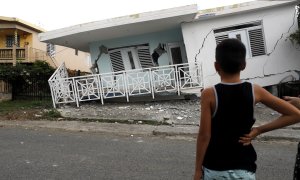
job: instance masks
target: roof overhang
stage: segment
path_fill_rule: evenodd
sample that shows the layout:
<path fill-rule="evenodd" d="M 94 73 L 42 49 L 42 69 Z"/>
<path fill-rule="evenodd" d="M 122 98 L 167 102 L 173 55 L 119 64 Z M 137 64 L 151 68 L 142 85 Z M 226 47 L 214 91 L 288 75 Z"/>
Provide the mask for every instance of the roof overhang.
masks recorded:
<path fill-rule="evenodd" d="M 252 1 L 228 6 L 218 7 L 210 9 L 200 10 L 197 14 L 194 21 L 198 21 L 205 20 L 222 17 L 226 16 L 235 15 L 246 13 L 248 12 L 261 10 L 287 5 L 296 5 L 300 3 L 300 1 L 298 0 L 258 0 L 256 1 Z"/>
<path fill-rule="evenodd" d="M 116 18 L 81 24 L 69 27 L 46 32 L 39 34 L 40 41 L 73 48 L 76 49 L 87 52 L 89 51 L 89 43 L 97 41 L 101 41 L 105 40 L 131 36 L 155 32 L 162 31 L 178 27 L 180 27 L 182 22 L 188 22 L 193 20 L 198 11 L 197 9 L 197 5 L 189 5 L 185 6 L 162 10 L 143 13 L 120 17 Z"/>
<path fill-rule="evenodd" d="M 18 28 L 18 26 L 17 25 L 28 28 L 29 29 L 39 33 L 44 32 L 46 31 L 44 29 L 40 27 L 25 21 L 18 18 L 12 17 L 8 17 L 0 16 L 0 22 L 3 26 L 3 27 L 0 27 L 3 28 Z M 4 27 L 4 24 L 6 26 Z"/>

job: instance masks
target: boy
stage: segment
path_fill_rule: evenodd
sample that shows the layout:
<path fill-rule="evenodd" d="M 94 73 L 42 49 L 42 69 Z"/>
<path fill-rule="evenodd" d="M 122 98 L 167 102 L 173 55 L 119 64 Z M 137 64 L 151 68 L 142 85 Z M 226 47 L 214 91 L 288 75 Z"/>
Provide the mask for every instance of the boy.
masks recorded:
<path fill-rule="evenodd" d="M 245 69 L 246 65 L 245 57 L 246 55 L 246 49 L 242 42 L 236 39 L 227 39 L 218 44 L 216 51 L 216 57 L 215 68 L 221 78 L 221 83 L 209 88 L 203 89 L 201 97 L 201 115 L 199 132 L 197 140 L 196 165 L 194 179 L 198 180 L 202 178 L 205 180 L 222 179 L 255 179 L 256 163 L 256 153 L 251 143 L 252 139 L 261 134 L 268 131 L 294 124 L 300 121 L 300 111 L 289 103 L 274 96 L 258 85 L 254 85 L 248 82 L 242 82 L 240 78 L 240 72 Z M 254 111 L 254 104 L 260 102 L 282 114 L 283 115 L 267 124 L 254 128 L 252 127 L 255 121 L 253 113 Z"/>

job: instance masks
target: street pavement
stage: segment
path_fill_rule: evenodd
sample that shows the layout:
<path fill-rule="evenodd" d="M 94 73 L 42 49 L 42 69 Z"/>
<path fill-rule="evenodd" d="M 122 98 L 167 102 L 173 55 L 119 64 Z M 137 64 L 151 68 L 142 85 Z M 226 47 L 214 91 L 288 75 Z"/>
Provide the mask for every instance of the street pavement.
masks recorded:
<path fill-rule="evenodd" d="M 0 129 L 0 180 L 31 179 L 29 180 L 50 179 L 77 180 L 81 179 L 88 180 L 112 180 L 116 179 L 129 180 L 191 180 L 194 172 L 196 141 L 194 138 L 186 137 L 169 137 L 138 135 L 118 135 L 107 133 L 83 132 L 79 132 L 42 128 L 12 127 L 6 127 L 2 126 Z M 279 180 L 292 179 L 297 147 L 297 142 L 277 141 L 254 141 L 253 143 L 258 155 L 257 163 L 258 167 L 256 174 L 257 180 Z"/>

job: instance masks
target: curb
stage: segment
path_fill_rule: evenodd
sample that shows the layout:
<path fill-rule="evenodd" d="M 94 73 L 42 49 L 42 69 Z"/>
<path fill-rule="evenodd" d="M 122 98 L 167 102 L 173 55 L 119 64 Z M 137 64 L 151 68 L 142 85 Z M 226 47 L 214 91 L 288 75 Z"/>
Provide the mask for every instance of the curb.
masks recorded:
<path fill-rule="evenodd" d="M 137 124 L 108 123 L 93 122 L 75 121 L 51 121 L 47 120 L 41 121 L 16 121 L 10 120 L 8 121 L 0 121 L 0 127 L 13 127 L 36 128 L 40 128 L 57 129 L 69 131 L 88 132 L 110 133 L 114 134 L 123 135 L 130 135 L 128 136 L 137 135 L 143 135 L 166 136 L 179 136 L 196 138 L 198 133 L 199 126 L 193 125 L 159 125 Z M 300 133 L 298 129 L 297 130 L 289 128 L 285 129 L 280 129 L 266 133 L 257 137 L 256 140 L 269 141 L 300 141 Z"/>
<path fill-rule="evenodd" d="M 257 140 L 274 141 L 280 140 L 287 141 L 300 142 L 300 131 L 296 129 L 290 128 L 286 128 L 284 129 L 279 129 L 269 132 L 268 132 L 257 137 Z"/>
<path fill-rule="evenodd" d="M 198 133 L 199 126 L 183 125 L 175 125 L 171 126 L 158 126 L 156 130 L 153 131 L 153 135 L 168 136 L 185 136 L 192 137 L 196 138 Z"/>

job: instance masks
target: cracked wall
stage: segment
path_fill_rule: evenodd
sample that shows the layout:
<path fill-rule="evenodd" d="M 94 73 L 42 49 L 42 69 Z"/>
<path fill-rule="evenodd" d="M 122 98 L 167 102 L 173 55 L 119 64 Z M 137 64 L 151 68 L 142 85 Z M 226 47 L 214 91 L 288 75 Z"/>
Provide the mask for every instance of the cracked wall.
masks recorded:
<path fill-rule="evenodd" d="M 192 22 L 183 24 L 182 27 L 183 35 L 187 53 L 188 61 L 191 62 L 197 61 L 202 63 L 203 77 L 205 87 L 218 83 L 220 80 L 214 68 L 216 42 L 213 30 L 230 26 L 261 20 L 265 39 L 266 55 L 249 58 L 247 60 L 247 68 L 241 73 L 241 78 L 265 86 L 277 84 L 288 79 L 287 77 L 292 77 L 292 80 L 299 79 L 300 63 L 299 57 L 300 55 L 300 51 L 295 48 L 289 40 L 286 40 L 289 34 L 295 31 L 297 27 L 297 22 L 295 15 L 295 8 L 291 5 L 283 5 L 285 6 L 275 7 L 267 9 L 217 17 L 205 20 Z"/>

